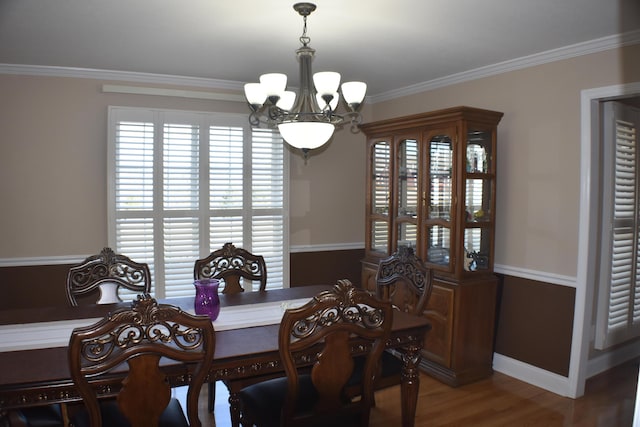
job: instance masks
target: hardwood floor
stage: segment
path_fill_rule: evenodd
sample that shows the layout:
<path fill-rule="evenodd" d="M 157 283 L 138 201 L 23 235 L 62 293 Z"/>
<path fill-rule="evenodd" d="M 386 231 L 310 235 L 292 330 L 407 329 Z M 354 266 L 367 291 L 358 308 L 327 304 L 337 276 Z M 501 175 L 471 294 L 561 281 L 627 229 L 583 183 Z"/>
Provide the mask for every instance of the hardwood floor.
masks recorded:
<path fill-rule="evenodd" d="M 632 427 L 638 374 L 638 360 L 621 365 L 588 380 L 585 395 L 578 399 L 565 398 L 496 372 L 491 378 L 457 388 L 451 388 L 426 375 L 421 375 L 420 392 L 415 427 L 470 427 L 494 427 L 498 426 L 521 427 Z M 376 392 L 376 407 L 372 410 L 371 427 L 400 426 L 400 393 L 399 386 Z M 227 400 L 228 396 L 225 386 L 218 381 L 215 414 L 206 414 L 206 386 L 203 390 L 201 418 L 204 426 L 226 427 L 230 425 Z"/>

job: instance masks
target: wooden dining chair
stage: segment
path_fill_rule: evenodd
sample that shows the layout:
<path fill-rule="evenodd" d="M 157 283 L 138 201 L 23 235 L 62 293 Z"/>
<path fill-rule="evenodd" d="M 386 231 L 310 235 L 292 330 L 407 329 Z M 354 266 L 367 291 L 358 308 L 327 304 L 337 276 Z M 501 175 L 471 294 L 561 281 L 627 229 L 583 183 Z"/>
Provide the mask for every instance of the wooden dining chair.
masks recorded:
<path fill-rule="evenodd" d="M 402 247 L 395 253 L 380 261 L 376 276 L 376 291 L 378 298 L 392 303 L 394 309 L 416 315 L 423 316 L 432 291 L 433 283 L 433 273 L 431 269 L 426 268 L 423 262 L 415 254 L 412 248 Z M 385 350 L 382 354 L 375 388 L 377 390 L 401 384 L 403 366 L 402 355 L 396 350 Z M 364 358 L 356 358 L 356 374 L 353 379 L 357 382 L 359 373 L 364 370 Z M 348 395 L 353 398 L 359 395 L 359 391 L 351 386 L 347 391 Z"/>
<path fill-rule="evenodd" d="M 263 256 L 253 254 L 242 248 L 238 248 L 232 243 L 228 241 L 223 247 L 212 252 L 206 258 L 196 260 L 194 264 L 194 280 L 209 279 L 217 279 L 221 281 L 220 285 L 221 293 L 226 294 L 235 294 L 245 291 L 241 284 L 241 278 L 258 282 L 258 291 L 265 291 L 267 282 L 267 270 L 265 261 Z M 210 382 L 209 387 L 209 411 L 213 412 L 215 405 L 215 382 Z M 240 388 L 247 380 L 238 380 Z M 228 380 L 223 383 L 231 390 Z"/>
<path fill-rule="evenodd" d="M 68 302 L 71 306 L 78 306 L 78 297 L 95 294 L 96 298 L 92 301 L 100 304 L 122 302 L 117 292 L 122 287 L 138 294 L 151 292 L 151 274 L 147 264 L 135 262 L 125 255 L 117 254 L 109 247 L 105 247 L 99 254 L 88 257 L 82 263 L 72 266 L 67 274 L 66 295 Z"/>
<path fill-rule="evenodd" d="M 432 292 L 433 284 L 433 270 L 426 268 L 421 259 L 416 256 L 412 248 L 408 247 L 400 247 L 397 252 L 380 261 L 376 276 L 376 288 L 378 297 L 393 304 L 394 309 L 416 315 L 423 316 Z M 402 362 L 399 358 L 397 352 L 385 351 L 381 358 L 381 372 L 379 380 L 376 385 L 377 389 L 393 386 L 401 383 Z"/>
<path fill-rule="evenodd" d="M 263 256 L 253 254 L 242 248 L 238 248 L 232 243 L 225 243 L 223 247 L 212 252 L 205 258 L 196 260 L 194 266 L 194 280 L 205 279 L 216 279 L 221 280 L 221 289 L 223 294 L 233 294 L 245 291 L 240 282 L 241 278 L 259 282 L 258 290 L 262 291 L 266 290 L 267 278 L 267 270 L 265 261 Z"/>
<path fill-rule="evenodd" d="M 121 302 L 118 292 L 121 287 L 137 293 L 149 293 L 151 289 L 151 277 L 149 268 L 147 264 L 135 262 L 123 255 L 117 254 L 109 247 L 105 247 L 99 254 L 88 257 L 82 262 L 71 267 L 68 273 L 66 285 L 66 298 L 70 306 L 78 306 L 79 299 L 85 301 L 90 296 L 95 296 L 91 301 L 99 304 Z M 40 407 L 22 409 L 20 416 L 25 419 L 27 425 L 46 427 L 64 426 L 67 422 L 67 411 L 66 404 L 53 404 Z"/>
<path fill-rule="evenodd" d="M 168 304 L 160 304 L 146 293 L 133 302 L 130 308 L 118 310 L 93 325 L 74 329 L 70 338 L 68 355 L 70 373 L 86 408 L 72 417 L 72 423 L 75 427 L 128 426 L 136 427 L 161 426 L 202 426 L 198 414 L 198 397 L 212 365 L 215 347 L 215 334 L 213 324 L 207 316 L 194 316 Z M 177 399 L 171 397 L 171 388 L 162 369 L 177 369 L 189 380 L 186 404 L 187 414 L 185 419 L 182 407 Z M 114 384 L 113 377 L 118 374 L 125 368 L 126 377 Z M 116 395 L 116 399 L 104 399 L 100 394 Z M 166 364 L 169 360 L 177 363 Z"/>
<path fill-rule="evenodd" d="M 332 289 L 316 295 L 310 302 L 299 308 L 285 310 L 279 330 L 279 350 L 286 377 L 273 379 L 245 387 L 239 394 L 243 426 L 368 426 L 378 363 L 390 334 L 393 317 L 393 309 L 390 302 L 381 300 L 361 289 L 357 289 L 347 280 L 340 280 Z M 360 399 L 350 399 L 344 392 L 354 373 L 354 356 L 357 352 L 366 360 L 360 386 Z"/>
<path fill-rule="evenodd" d="M 413 249 L 409 247 L 401 247 L 394 254 L 380 261 L 376 276 L 376 287 L 379 298 L 391 301 L 396 309 L 415 315 L 422 315 L 427 305 L 433 289 L 433 271 L 427 268 L 420 258 L 416 256 Z"/>

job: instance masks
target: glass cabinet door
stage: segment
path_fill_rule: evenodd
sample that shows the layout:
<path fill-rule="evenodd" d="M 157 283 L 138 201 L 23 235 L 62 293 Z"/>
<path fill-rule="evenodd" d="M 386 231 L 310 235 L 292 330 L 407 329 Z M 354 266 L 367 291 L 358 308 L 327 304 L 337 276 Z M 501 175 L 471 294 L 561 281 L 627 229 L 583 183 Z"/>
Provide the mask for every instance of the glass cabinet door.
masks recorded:
<path fill-rule="evenodd" d="M 397 206 L 398 211 L 396 220 L 397 228 L 397 237 L 396 247 L 410 247 L 415 248 L 417 243 L 417 222 L 419 202 L 418 163 L 418 143 L 416 139 L 403 139 L 399 141 L 396 154 L 397 156 Z"/>
<path fill-rule="evenodd" d="M 369 250 L 376 252 L 387 254 L 389 242 L 390 188 L 390 168 L 391 156 L 390 143 L 387 141 L 379 141 L 372 145 L 371 166 L 371 194 L 370 231 L 371 240 Z"/>
<path fill-rule="evenodd" d="M 452 139 L 453 131 L 441 134 L 433 135 L 428 137 L 428 161 L 427 214 L 425 222 L 426 228 L 426 262 L 451 269 L 451 259 L 450 255 L 451 245 L 451 230 L 453 206 L 453 169 L 454 153 Z"/>
<path fill-rule="evenodd" d="M 465 214 L 466 218 L 463 238 L 464 254 L 465 259 L 464 270 L 471 271 L 480 271 L 489 269 L 493 242 L 493 219 L 495 174 L 493 133 L 489 131 L 474 129 L 470 129 L 467 134 L 466 155 L 465 189 L 464 193 L 465 201 Z"/>

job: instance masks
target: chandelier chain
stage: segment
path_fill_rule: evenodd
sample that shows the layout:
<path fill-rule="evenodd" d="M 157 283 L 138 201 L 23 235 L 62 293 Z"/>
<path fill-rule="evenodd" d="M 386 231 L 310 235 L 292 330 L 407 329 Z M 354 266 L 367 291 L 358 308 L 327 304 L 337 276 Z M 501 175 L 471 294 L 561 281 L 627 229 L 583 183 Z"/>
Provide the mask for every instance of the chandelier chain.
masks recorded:
<path fill-rule="evenodd" d="M 304 47 L 307 47 L 310 42 L 310 37 L 307 36 L 307 16 L 303 16 L 303 32 L 299 40 L 301 40 L 300 41 Z"/>

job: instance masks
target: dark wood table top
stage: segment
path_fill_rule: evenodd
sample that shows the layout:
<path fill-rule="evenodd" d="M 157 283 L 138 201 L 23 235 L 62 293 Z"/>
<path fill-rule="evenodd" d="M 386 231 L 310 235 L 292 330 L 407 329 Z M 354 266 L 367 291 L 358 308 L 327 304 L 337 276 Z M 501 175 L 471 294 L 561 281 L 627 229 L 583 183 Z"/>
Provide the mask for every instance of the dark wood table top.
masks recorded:
<path fill-rule="evenodd" d="M 93 304 L 74 307 L 64 306 L 28 309 L 20 309 L 0 310 L 0 325 L 77 319 L 103 317 L 116 309 L 130 306 L 130 301 L 116 304 Z M 321 291 L 330 288 L 330 286 L 304 286 L 291 288 L 275 289 L 262 292 L 245 292 L 233 295 L 220 294 L 221 307 L 227 306 L 273 302 L 311 297 Z M 181 297 L 161 300 L 158 301 L 178 306 L 185 310 L 192 310 L 194 297 Z"/>
<path fill-rule="evenodd" d="M 70 380 L 67 358 L 67 346 L 51 348 L 0 352 L 0 395 L 3 390 L 26 388 L 39 384 L 56 385 L 68 384 Z M 227 330 L 216 331 L 216 346 L 214 366 L 219 377 L 243 376 L 246 368 L 241 362 L 259 355 L 264 361 L 278 357 L 278 324 Z M 101 317 L 118 308 L 127 306 L 131 303 L 95 305 L 73 307 L 60 307 L 41 309 L 0 310 L 0 325 L 68 320 Z M 226 306 L 272 302 L 305 298 L 310 298 L 328 286 L 309 286 L 272 290 L 261 292 L 249 292 L 233 295 L 220 295 L 222 310 Z M 428 320 L 396 311 L 392 329 L 392 336 L 402 335 L 414 332 L 424 334 L 429 328 Z M 193 296 L 160 301 L 179 306 L 185 310 L 193 310 Z M 395 347 L 394 343 L 390 343 L 389 347 Z"/>

